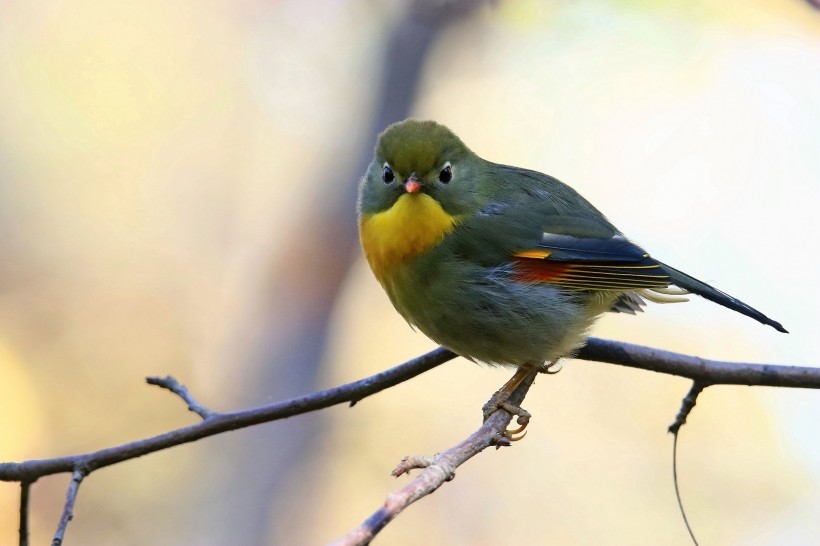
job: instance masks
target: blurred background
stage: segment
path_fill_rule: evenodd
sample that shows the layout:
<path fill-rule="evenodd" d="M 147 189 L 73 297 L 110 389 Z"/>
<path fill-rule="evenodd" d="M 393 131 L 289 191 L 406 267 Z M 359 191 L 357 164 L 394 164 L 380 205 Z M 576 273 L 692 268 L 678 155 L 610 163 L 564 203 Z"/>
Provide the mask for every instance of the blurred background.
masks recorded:
<path fill-rule="evenodd" d="M 89 452 L 196 422 L 177 397 L 143 383 L 143 376 L 173 374 L 212 410 L 232 410 L 263 404 L 364 377 L 432 349 L 433 344 L 401 321 L 362 260 L 355 236 L 355 189 L 380 128 L 409 115 L 442 121 L 484 158 L 547 172 L 571 184 L 655 256 L 748 302 L 791 330 L 787 336 L 703 300 L 672 306 L 651 305 L 642 316 L 612 315 L 601 320 L 594 334 L 717 359 L 811 365 L 820 363 L 817 206 L 820 192 L 820 12 L 802 0 L 651 2 L 639 0 L 448 2 L 307 1 L 109 2 L 98 0 L 5 0 L 0 11 L 0 460 L 13 461 Z M 390 469 L 406 454 L 431 454 L 451 446 L 480 425 L 480 406 L 511 373 L 457 360 L 350 408 L 339 407 L 197 442 L 95 472 L 82 486 L 66 544 L 137 545 L 324 544 L 359 524 L 406 480 L 389 478 Z M 487 452 L 460 469 L 456 480 L 402 514 L 376 541 L 382 544 L 631 544 L 689 544 L 671 486 L 671 437 L 665 432 L 689 386 L 681 379 L 596 363 L 569 361 L 558 375 L 538 379 L 524 406 L 534 414 L 527 439 L 511 449 Z M 813 545 L 820 531 L 820 392 L 716 386 L 704 392 L 680 439 L 679 468 L 682 492 L 694 529 L 704 544 Z M 48 544 L 59 517 L 69 476 L 42 479 L 32 487 L 32 543 Z M 19 485 L 0 483 L 0 544 L 16 543 Z"/>

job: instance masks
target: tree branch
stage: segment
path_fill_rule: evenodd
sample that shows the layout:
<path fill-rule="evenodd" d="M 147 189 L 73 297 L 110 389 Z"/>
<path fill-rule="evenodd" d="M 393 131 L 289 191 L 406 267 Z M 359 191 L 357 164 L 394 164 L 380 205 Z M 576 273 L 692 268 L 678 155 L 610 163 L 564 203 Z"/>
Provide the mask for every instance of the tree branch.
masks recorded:
<path fill-rule="evenodd" d="M 674 422 L 668 427 L 668 431 L 676 436 L 680 429 L 686 422 L 687 418 L 696 405 L 697 398 L 704 389 L 709 385 L 700 381 L 695 380 L 693 383 L 689 391 L 682 401 L 680 410 L 676 416 Z"/>
<path fill-rule="evenodd" d="M 73 472 L 67 492 L 63 511 L 56 531 L 52 542 L 52 546 L 60 546 L 63 541 L 68 524 L 73 518 L 73 510 L 79 490 L 80 485 L 87 474 L 84 470 L 78 469 Z"/>
<path fill-rule="evenodd" d="M 30 494 L 31 482 L 24 481 L 19 485 L 21 486 L 20 507 L 19 532 L 19 546 L 28 546 L 29 542 L 29 520 Z"/>
<path fill-rule="evenodd" d="M 73 476 L 60 526 L 54 540 L 58 544 L 70 519 L 80 482 L 94 470 L 175 446 L 191 442 L 221 433 L 317 410 L 344 402 L 354 404 L 365 397 L 398 384 L 452 359 L 457 355 L 440 347 L 431 352 L 386 371 L 352 383 L 265 406 L 235 412 L 219 413 L 209 410 L 197 402 L 185 387 L 172 378 L 148 378 L 148 382 L 170 390 L 186 402 L 191 410 L 203 418 L 201 422 L 156 436 L 89 453 L 48 459 L 0 463 L 0 481 L 21 481 L 20 544 L 26 544 L 28 532 L 28 502 L 30 485 L 42 476 L 71 472 Z M 652 348 L 590 337 L 586 346 L 579 351 L 576 358 L 604 362 L 690 378 L 694 381 L 698 392 L 705 386 L 721 384 L 807 388 L 820 389 L 820 369 L 816 368 L 765 364 L 735 363 L 710 360 Z M 373 535 L 409 504 L 438 488 L 442 484 L 432 474 L 451 478 L 453 469 L 488 446 L 488 430 L 497 430 L 498 415 L 508 416 L 508 412 L 497 412 L 475 434 L 457 446 L 433 459 L 430 468 L 389 500 L 390 508 L 368 524 Z M 694 405 L 694 396 L 688 396 L 675 423 L 686 417 Z M 528 386 L 520 393 L 522 400 Z"/>
<path fill-rule="evenodd" d="M 189 411 L 193 412 L 200 416 L 205 421 L 215 413 L 206 408 L 197 402 L 185 386 L 180 383 L 172 376 L 160 377 L 151 376 L 146 378 L 146 383 L 164 388 L 172 392 L 182 399 L 187 404 Z"/>
<path fill-rule="evenodd" d="M 153 437 L 85 454 L 21 462 L 0 463 L 0 481 L 32 482 L 43 476 L 73 471 L 81 465 L 91 471 L 120 462 L 224 432 L 313 411 L 344 402 L 354 404 L 361 399 L 411 378 L 454 358 L 455 354 L 443 348 L 439 348 L 404 364 L 356 382 L 261 407 L 236 412 L 212 414 L 202 422 Z M 590 337 L 586 346 L 577 353 L 576 358 L 603 362 L 685 377 L 708 384 L 740 384 L 744 385 L 810 388 L 820 388 L 820 368 L 764 364 L 734 363 L 710 360 L 652 348 Z"/>
<path fill-rule="evenodd" d="M 575 358 L 614 364 L 688 378 L 709 385 L 725 384 L 732 385 L 763 386 L 820 389 L 820 368 L 767 364 L 738 363 L 713 360 L 632 344 L 596 338 L 589 338 L 587 345 L 579 351 Z"/>
<path fill-rule="evenodd" d="M 355 382 L 284 401 L 247 410 L 227 413 L 213 413 L 202 422 L 149 438 L 85 454 L 16 463 L 0 463 L 0 481 L 24 481 L 33 482 L 41 477 L 59 473 L 74 472 L 76 468 L 86 468 L 88 475 L 94 470 L 171 447 L 191 442 L 220 433 L 302 414 L 345 402 L 353 404 L 366 397 L 405 381 L 454 358 L 455 354 L 443 348 L 437 348 L 431 352 L 385 371 Z"/>
<path fill-rule="evenodd" d="M 443 484 L 455 478 L 455 469 L 488 447 L 509 445 L 509 438 L 505 435 L 505 431 L 513 417 L 512 413 L 502 409 L 495 412 L 472 434 L 464 440 L 446 451 L 431 457 L 405 457 L 392 473 L 397 477 L 415 468 L 424 468 L 419 475 L 402 488 L 388 496 L 383 506 L 366 519 L 361 525 L 343 537 L 333 542 L 329 546 L 357 546 L 369 544 L 372 540 L 387 524 L 412 503 L 434 492 Z M 517 386 L 506 402 L 519 407 L 525 397 L 537 374 L 532 372 Z"/>

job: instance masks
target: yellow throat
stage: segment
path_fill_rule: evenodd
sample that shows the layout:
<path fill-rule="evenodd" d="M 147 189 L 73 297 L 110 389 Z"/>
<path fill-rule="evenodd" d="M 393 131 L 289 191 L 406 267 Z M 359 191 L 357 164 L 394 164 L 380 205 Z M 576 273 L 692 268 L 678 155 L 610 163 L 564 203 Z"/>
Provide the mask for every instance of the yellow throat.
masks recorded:
<path fill-rule="evenodd" d="M 379 213 L 363 215 L 360 222 L 360 236 L 365 255 L 376 277 L 384 284 L 385 277 L 392 268 L 434 247 L 454 228 L 458 220 L 444 211 L 440 204 L 428 194 L 403 194 L 392 207 Z"/>

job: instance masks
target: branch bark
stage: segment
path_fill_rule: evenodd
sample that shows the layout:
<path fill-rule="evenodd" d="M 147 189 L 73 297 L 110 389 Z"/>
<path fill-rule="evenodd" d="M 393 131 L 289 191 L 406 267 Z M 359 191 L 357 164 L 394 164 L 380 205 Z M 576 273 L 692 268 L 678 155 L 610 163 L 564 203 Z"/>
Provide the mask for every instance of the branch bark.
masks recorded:
<path fill-rule="evenodd" d="M 737 385 L 801 388 L 820 389 L 820 368 L 771 364 L 759 364 L 719 361 L 648 347 L 598 338 L 589 338 L 587 345 L 579 351 L 575 358 L 619 365 L 688 378 L 707 385 Z"/>
<path fill-rule="evenodd" d="M 19 484 L 21 485 L 19 528 L 19 546 L 28 546 L 29 542 L 29 517 L 30 495 L 31 483 L 24 481 Z"/>
<path fill-rule="evenodd" d="M 345 402 L 353 404 L 366 397 L 407 380 L 454 358 L 455 354 L 443 348 L 438 348 L 422 356 L 380 373 L 355 382 L 284 401 L 247 410 L 227 413 L 210 412 L 209 416 L 197 424 L 175 430 L 156 436 L 86 454 L 20 462 L 0 463 L 0 481 L 35 482 L 39 477 L 83 469 L 89 474 L 94 470 L 151 453 L 225 432 L 314 411 Z"/>
<path fill-rule="evenodd" d="M 412 503 L 434 492 L 445 483 L 454 479 L 456 469 L 468 460 L 491 446 L 501 447 L 509 445 L 509 437 L 504 433 L 514 415 L 503 408 L 492 414 L 475 432 L 453 447 L 432 457 L 405 457 L 392 473 L 396 478 L 416 468 L 423 468 L 422 472 L 415 478 L 396 492 L 389 495 L 381 508 L 376 511 L 358 527 L 339 539 L 331 543 L 330 546 L 357 546 L 369 544 L 382 529 Z M 537 374 L 532 372 L 517 386 L 506 402 L 519 407 Z"/>
<path fill-rule="evenodd" d="M 82 482 L 88 473 L 82 469 L 76 469 L 72 474 L 72 478 L 69 484 L 66 495 L 66 499 L 61 517 L 52 542 L 52 546 L 61 546 L 67 529 L 68 524 L 73 518 L 73 512 L 75 503 L 79 492 L 79 488 Z"/>
<path fill-rule="evenodd" d="M 41 477 L 61 473 L 72 473 L 73 477 L 60 526 L 54 541 L 60 540 L 72 513 L 80 481 L 95 470 L 151 453 L 225 432 L 310 412 L 348 401 L 351 406 L 364 398 L 407 380 L 454 358 L 455 353 L 440 347 L 433 351 L 388 370 L 355 382 L 284 401 L 251 409 L 226 413 L 215 412 L 198 403 L 185 387 L 172 378 L 148 378 L 148 382 L 170 390 L 187 403 L 190 409 L 202 418 L 201 422 L 156 436 L 89 453 L 47 459 L 0 463 L 0 481 L 16 481 L 22 484 L 20 516 L 21 522 L 20 543 L 25 544 L 27 533 L 29 486 Z M 722 384 L 820 389 L 820 368 L 766 364 L 736 363 L 712 360 L 647 347 L 590 337 L 586 346 L 577 353 L 576 358 L 603 362 L 689 378 L 701 387 Z M 472 436 L 436 459 L 434 465 L 446 477 L 451 475 L 446 469 L 453 469 L 486 447 L 471 452 L 469 446 L 478 446 L 487 441 L 489 428 L 496 431 L 498 414 L 509 416 L 508 412 L 497 412 L 477 433 L 482 439 L 477 443 L 478 436 Z M 410 499 L 407 505 L 421 497 L 404 491 L 402 498 Z M 682 410 L 683 418 L 694 405 L 694 397 Z M 528 382 L 521 394 L 522 400 L 528 386 Z M 442 481 L 431 490 L 427 494 L 441 485 Z M 394 513 L 382 526 L 392 519 Z"/>

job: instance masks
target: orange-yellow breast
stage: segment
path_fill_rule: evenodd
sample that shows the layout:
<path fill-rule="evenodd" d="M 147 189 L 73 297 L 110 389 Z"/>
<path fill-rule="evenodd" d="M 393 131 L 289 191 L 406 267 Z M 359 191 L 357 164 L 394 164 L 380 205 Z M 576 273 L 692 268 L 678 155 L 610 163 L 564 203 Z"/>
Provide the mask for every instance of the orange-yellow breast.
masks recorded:
<path fill-rule="evenodd" d="M 363 214 L 360 223 L 360 236 L 365 255 L 376 276 L 383 285 L 386 277 L 393 268 L 436 246 L 458 223 L 457 217 L 449 215 L 438 202 L 426 194 L 403 194 L 390 209 L 374 214 Z"/>

